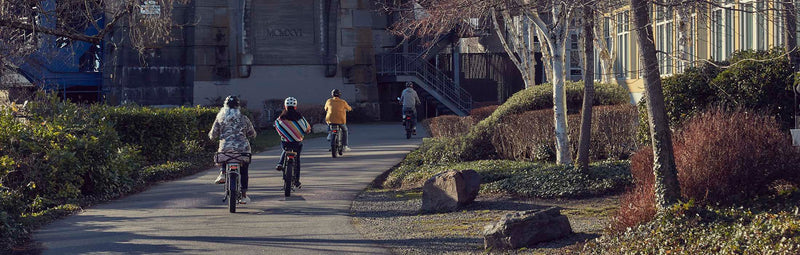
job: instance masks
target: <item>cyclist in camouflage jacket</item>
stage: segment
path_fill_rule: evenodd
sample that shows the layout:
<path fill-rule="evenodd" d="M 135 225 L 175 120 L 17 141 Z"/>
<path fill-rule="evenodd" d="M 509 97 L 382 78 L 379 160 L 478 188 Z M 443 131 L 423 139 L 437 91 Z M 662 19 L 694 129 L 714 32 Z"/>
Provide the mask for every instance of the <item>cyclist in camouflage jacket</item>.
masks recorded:
<path fill-rule="evenodd" d="M 225 101 L 224 105 L 219 112 L 208 135 L 211 140 L 219 138 L 219 143 L 218 152 L 228 152 L 251 153 L 251 148 L 248 137 L 255 137 L 256 133 L 252 123 L 247 117 L 239 112 L 239 101 L 237 97 L 233 96 L 228 96 Z M 240 169 L 241 175 L 243 203 L 251 201 L 246 195 L 249 178 L 248 172 L 249 164 L 242 164 Z M 225 178 L 224 168 L 222 168 L 219 175 L 214 183 L 220 184 L 226 182 Z"/>

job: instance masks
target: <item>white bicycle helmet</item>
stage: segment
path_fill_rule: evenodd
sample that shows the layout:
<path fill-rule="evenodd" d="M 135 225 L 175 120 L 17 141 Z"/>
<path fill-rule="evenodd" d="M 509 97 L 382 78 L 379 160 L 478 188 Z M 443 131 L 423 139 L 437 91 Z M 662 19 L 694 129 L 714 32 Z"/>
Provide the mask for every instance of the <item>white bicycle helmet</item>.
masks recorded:
<path fill-rule="evenodd" d="M 297 99 L 293 97 L 287 97 L 284 102 L 284 105 L 288 107 L 290 106 L 292 107 L 296 107 L 298 103 Z"/>

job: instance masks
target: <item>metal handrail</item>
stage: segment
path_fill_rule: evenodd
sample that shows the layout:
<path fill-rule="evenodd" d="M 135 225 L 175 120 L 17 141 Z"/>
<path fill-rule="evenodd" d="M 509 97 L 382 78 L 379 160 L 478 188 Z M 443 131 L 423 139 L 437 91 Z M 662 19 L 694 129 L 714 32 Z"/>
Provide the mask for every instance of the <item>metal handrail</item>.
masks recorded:
<path fill-rule="evenodd" d="M 454 81 L 443 72 L 423 59 L 420 54 L 412 53 L 392 53 L 390 54 L 379 55 L 379 64 L 377 72 L 380 74 L 403 75 L 414 75 L 427 83 L 421 85 L 428 85 L 437 93 L 450 102 L 456 105 L 457 108 L 467 114 L 472 107 L 472 97 L 467 91 L 460 87 L 456 87 Z"/>

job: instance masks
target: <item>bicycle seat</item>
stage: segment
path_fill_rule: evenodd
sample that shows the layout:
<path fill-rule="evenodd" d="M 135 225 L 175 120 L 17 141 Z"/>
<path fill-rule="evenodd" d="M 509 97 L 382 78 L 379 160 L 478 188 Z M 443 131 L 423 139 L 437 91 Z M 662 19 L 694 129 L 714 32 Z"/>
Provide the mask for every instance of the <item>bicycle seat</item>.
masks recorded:
<path fill-rule="evenodd" d="M 217 163 L 250 163 L 251 159 L 251 153 L 228 152 L 217 152 L 214 157 L 214 162 Z"/>

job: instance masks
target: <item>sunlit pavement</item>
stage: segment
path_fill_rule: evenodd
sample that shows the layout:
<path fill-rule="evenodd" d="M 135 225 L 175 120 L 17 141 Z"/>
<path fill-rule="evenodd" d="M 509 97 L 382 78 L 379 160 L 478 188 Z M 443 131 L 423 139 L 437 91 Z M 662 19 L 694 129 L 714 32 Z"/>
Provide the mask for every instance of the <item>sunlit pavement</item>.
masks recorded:
<path fill-rule="evenodd" d="M 223 186 L 211 184 L 219 172 L 214 168 L 183 179 L 156 185 L 144 192 L 111 202 L 89 208 L 83 212 L 48 225 L 35 233 L 34 240 L 40 242 L 44 254 L 164 254 L 168 253 L 209 254 L 388 254 L 381 242 L 363 239 L 350 223 L 348 213 L 353 198 L 377 176 L 395 165 L 409 152 L 421 143 L 421 135 L 407 141 L 400 123 L 380 124 L 349 125 L 352 151 L 339 158 L 332 158 L 328 150 L 329 144 L 324 137 L 305 141 L 301 159 L 302 164 L 301 181 L 304 187 L 286 198 L 282 194 L 280 173 L 274 169 L 281 151 L 277 148 L 255 155 L 250 170 L 250 187 L 248 194 L 252 199 L 251 203 L 237 208 L 237 213 L 231 215 L 222 200 Z"/>

